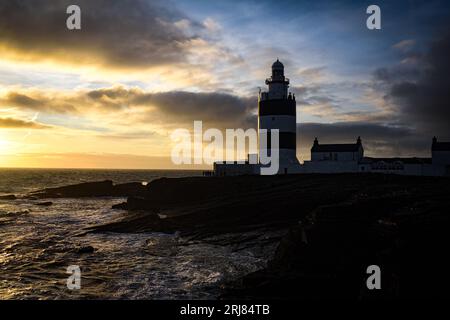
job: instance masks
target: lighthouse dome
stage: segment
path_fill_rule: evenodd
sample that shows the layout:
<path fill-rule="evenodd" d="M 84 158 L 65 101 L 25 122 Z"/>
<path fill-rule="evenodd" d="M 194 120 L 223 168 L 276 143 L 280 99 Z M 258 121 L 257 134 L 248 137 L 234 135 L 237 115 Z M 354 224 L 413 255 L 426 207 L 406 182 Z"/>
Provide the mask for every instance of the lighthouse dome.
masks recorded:
<path fill-rule="evenodd" d="M 284 69 L 284 65 L 277 59 L 272 65 L 272 69 Z"/>

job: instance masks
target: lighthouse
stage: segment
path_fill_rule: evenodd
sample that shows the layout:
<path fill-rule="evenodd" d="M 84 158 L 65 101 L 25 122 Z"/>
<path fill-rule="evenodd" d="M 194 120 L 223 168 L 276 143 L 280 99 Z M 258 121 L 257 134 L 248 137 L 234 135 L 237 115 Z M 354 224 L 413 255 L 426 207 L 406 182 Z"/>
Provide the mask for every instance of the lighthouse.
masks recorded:
<path fill-rule="evenodd" d="M 279 173 L 290 173 L 290 169 L 298 168 L 299 163 L 296 154 L 296 105 L 295 96 L 289 92 L 289 79 L 284 76 L 284 65 L 277 59 L 272 65 L 272 76 L 264 81 L 268 87 L 268 92 L 260 92 L 258 102 L 258 125 L 259 137 L 261 137 L 261 129 L 266 129 L 268 133 L 268 141 L 267 146 L 262 145 L 260 138 L 259 151 L 260 160 L 264 154 L 270 155 L 272 152 L 270 140 L 270 130 L 279 129 Z"/>

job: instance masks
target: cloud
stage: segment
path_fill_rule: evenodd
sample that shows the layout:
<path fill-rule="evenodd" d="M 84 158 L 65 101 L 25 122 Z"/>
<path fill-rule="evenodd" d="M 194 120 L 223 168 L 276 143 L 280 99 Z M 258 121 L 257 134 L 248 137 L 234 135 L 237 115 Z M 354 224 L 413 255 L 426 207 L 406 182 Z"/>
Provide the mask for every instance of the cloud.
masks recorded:
<path fill-rule="evenodd" d="M 450 139 L 450 109 L 449 105 L 450 97 L 450 61 L 448 57 L 450 56 L 450 33 L 447 34 L 434 41 L 427 52 L 419 59 L 417 64 L 413 70 L 407 66 L 400 65 L 386 69 L 380 69 L 375 72 L 375 79 L 380 82 L 386 93 L 385 99 L 396 107 L 397 111 L 397 115 L 402 122 L 416 128 L 419 132 L 429 135 L 436 135 Z"/>
<path fill-rule="evenodd" d="M 71 100 L 66 97 L 62 99 L 58 99 L 58 97 L 52 97 L 47 93 L 42 92 L 38 91 L 32 91 L 24 93 L 17 91 L 9 91 L 4 97 L 0 97 L 0 105 L 11 107 L 15 107 L 21 109 L 33 111 L 40 111 L 50 113 L 59 113 L 63 114 L 68 113 L 76 113 L 77 111 L 76 107 L 68 101 Z"/>
<path fill-rule="evenodd" d="M 397 43 L 392 46 L 393 48 L 403 52 L 407 52 L 413 48 L 415 46 L 416 42 L 415 40 L 411 39 L 405 39 L 407 40 L 403 40 Z"/>
<path fill-rule="evenodd" d="M 214 34 L 222 30 L 222 28 L 220 24 L 212 18 L 208 17 L 203 22 L 203 24 L 208 31 Z"/>
<path fill-rule="evenodd" d="M 324 72 L 326 68 L 326 67 L 323 66 L 321 67 L 303 68 L 299 70 L 298 69 L 297 75 L 298 75 L 308 81 L 318 81 L 323 79 L 325 75 Z"/>
<path fill-rule="evenodd" d="M 161 112 L 170 116 L 179 121 L 184 120 L 189 121 L 200 120 L 219 125 L 220 127 L 229 126 L 229 128 L 246 127 L 255 127 L 256 123 L 256 115 L 252 112 L 256 110 L 257 102 L 256 98 L 251 98 L 241 97 L 227 93 L 216 92 L 204 93 L 198 93 L 179 91 L 168 92 L 149 94 L 144 94 L 137 96 L 134 102 L 141 104 L 151 104 L 157 107 Z"/>
<path fill-rule="evenodd" d="M 191 42 L 198 38 L 197 34 L 207 27 L 190 19 L 168 2 L 156 0 L 152 1 L 138 0 L 79 0 L 75 3 L 81 8 L 82 30 L 71 31 L 66 28 L 66 8 L 74 2 L 67 0 L 56 1 L 50 0 L 38 0 L 30 1 L 10 0 L 0 2 L 0 52 L 5 56 L 28 60 L 56 60 L 71 63 L 84 63 L 88 65 L 104 65 L 109 67 L 138 68 L 168 64 L 186 62 Z"/>
<path fill-rule="evenodd" d="M 18 90 L 7 92 L 0 100 L 0 106 L 14 107 L 20 110 L 39 111 L 45 114 L 106 117 L 110 120 L 113 119 L 116 124 L 128 125 L 149 123 L 154 124 L 159 124 L 169 127 L 184 125 L 192 126 L 194 120 L 202 120 L 209 126 L 220 128 L 243 128 L 256 127 L 256 114 L 257 102 L 256 97 L 243 97 L 223 92 L 192 92 L 184 91 L 148 92 L 138 88 L 126 88 L 122 86 L 117 86 L 92 90 L 83 90 L 71 92 L 45 92 L 34 90 Z M 103 119 L 106 123 L 108 119 Z"/>
<path fill-rule="evenodd" d="M 230 93 L 216 92 L 190 92 L 186 91 L 148 92 L 135 88 L 127 89 L 123 87 L 114 87 L 89 91 L 85 94 L 91 101 L 95 105 L 114 110 L 125 108 L 131 109 L 144 107 L 146 111 L 142 120 L 147 122 L 151 119 L 155 119 L 175 124 L 191 122 L 195 120 L 201 120 L 219 128 L 227 126 L 231 128 L 238 127 L 256 127 L 256 117 L 254 113 L 256 109 L 257 103 L 256 97 L 251 98 L 234 95 Z"/>
<path fill-rule="evenodd" d="M 16 92 L 13 92 L 9 93 L 6 100 L 4 102 L 9 103 L 14 106 L 18 106 L 30 108 L 39 108 L 42 106 L 42 102 L 38 100 L 29 97 L 23 94 L 15 93 Z"/>
<path fill-rule="evenodd" d="M 340 122 L 336 123 L 304 123 L 299 125 L 300 138 L 304 135 L 312 140 L 316 137 L 320 137 L 324 142 L 333 143 L 340 141 L 354 141 L 359 136 L 366 137 L 373 140 L 388 140 L 394 137 L 409 135 L 413 134 L 413 132 L 410 128 L 404 127 L 394 127 L 380 124 L 376 124 L 364 122 Z"/>
<path fill-rule="evenodd" d="M 15 129 L 46 129 L 51 128 L 50 126 L 41 124 L 33 121 L 26 121 L 18 119 L 12 118 L 0 118 L 0 128 Z"/>

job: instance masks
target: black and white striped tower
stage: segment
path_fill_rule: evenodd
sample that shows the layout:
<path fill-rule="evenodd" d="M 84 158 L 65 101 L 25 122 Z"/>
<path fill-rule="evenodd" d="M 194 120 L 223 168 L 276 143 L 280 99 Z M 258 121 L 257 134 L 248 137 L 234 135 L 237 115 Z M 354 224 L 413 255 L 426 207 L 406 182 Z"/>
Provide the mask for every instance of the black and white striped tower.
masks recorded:
<path fill-rule="evenodd" d="M 284 76 L 284 65 L 277 59 L 272 66 L 272 76 L 265 81 L 269 91 L 260 93 L 259 97 L 258 108 L 259 113 L 258 122 L 258 130 L 266 128 L 269 134 L 271 129 L 279 129 L 279 173 L 288 173 L 290 167 L 299 165 L 296 155 L 296 105 L 295 96 L 288 92 L 289 84 L 289 79 Z M 269 142 L 266 150 L 260 143 L 259 149 L 260 155 L 260 160 L 262 154 L 271 154 L 270 137 L 268 133 L 268 138 Z"/>

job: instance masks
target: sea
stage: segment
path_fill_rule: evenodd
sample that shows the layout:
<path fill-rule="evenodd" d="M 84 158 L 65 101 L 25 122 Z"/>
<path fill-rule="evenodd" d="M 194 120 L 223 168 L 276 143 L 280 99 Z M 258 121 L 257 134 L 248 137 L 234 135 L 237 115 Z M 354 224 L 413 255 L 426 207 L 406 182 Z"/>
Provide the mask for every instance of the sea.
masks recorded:
<path fill-rule="evenodd" d="M 220 294 L 220 287 L 227 282 L 264 267 L 266 259 L 249 250 L 234 250 L 230 247 L 200 242 L 187 244 L 176 234 L 150 233 L 90 233 L 82 232 L 88 227 L 122 219 L 128 213 L 124 210 L 112 210 L 112 205 L 123 202 L 125 198 L 115 197 L 60 199 L 45 199 L 54 203 L 50 206 L 38 206 L 44 200 L 20 199 L 23 195 L 40 189 L 109 179 L 115 183 L 140 182 L 145 184 L 162 177 L 176 178 L 201 175 L 200 171 L 65 169 L 16 169 L 0 168 L 0 196 L 14 194 L 19 198 L 15 200 L 0 200 L 0 299 L 201 299 L 216 299 Z M 74 266 L 80 270 L 79 289 L 74 283 Z M 96 248 L 93 253 L 79 253 L 77 249 L 89 246 Z"/>

